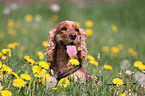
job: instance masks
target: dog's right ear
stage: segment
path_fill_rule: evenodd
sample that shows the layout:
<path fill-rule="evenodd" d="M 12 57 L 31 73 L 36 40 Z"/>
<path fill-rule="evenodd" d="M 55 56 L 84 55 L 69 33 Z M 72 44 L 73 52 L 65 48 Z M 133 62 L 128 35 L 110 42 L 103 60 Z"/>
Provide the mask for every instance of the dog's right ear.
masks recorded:
<path fill-rule="evenodd" d="M 56 28 L 54 28 L 50 30 L 49 33 L 48 41 L 47 42 L 46 53 L 47 59 L 46 57 L 47 61 L 48 62 L 52 62 L 54 58 L 53 59 L 54 54 L 54 50 L 55 50 L 56 43 L 54 39 L 56 32 Z"/>

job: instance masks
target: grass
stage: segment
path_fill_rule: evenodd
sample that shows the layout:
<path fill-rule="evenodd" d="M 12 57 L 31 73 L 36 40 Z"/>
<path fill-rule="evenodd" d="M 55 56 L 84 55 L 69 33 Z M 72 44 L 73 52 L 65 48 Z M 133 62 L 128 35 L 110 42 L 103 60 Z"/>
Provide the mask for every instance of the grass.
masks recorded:
<path fill-rule="evenodd" d="M 11 78 L 6 76 L 7 80 L 3 79 L 1 81 L 2 86 L 6 89 L 10 83 L 9 90 L 12 92 L 13 96 L 18 95 L 18 96 L 29 95 L 43 96 L 52 95 L 58 95 L 59 96 L 63 95 L 70 96 L 68 95 L 77 96 L 81 95 L 86 96 L 91 96 L 95 95 L 100 96 L 110 96 L 118 94 L 118 95 L 131 89 L 131 95 L 136 94 L 140 96 L 144 94 L 143 89 L 136 80 L 132 79 L 127 79 L 125 75 L 123 75 L 126 68 L 123 72 L 120 68 L 120 62 L 126 59 L 130 62 L 131 66 L 127 69 L 133 71 L 131 72 L 135 72 L 139 69 L 133 67 L 133 63 L 136 61 L 140 61 L 145 62 L 145 51 L 144 47 L 145 37 L 144 39 L 145 34 L 144 29 L 145 31 L 145 17 L 144 19 L 145 13 L 144 11 L 145 7 L 144 5 L 145 1 L 141 0 L 132 0 L 134 1 L 126 2 L 106 3 L 102 2 L 88 5 L 83 8 L 79 8 L 75 5 L 73 5 L 68 2 L 64 3 L 60 3 L 60 12 L 55 13 L 50 10 L 50 5 L 42 4 L 32 4 L 27 6 L 23 6 L 16 10 L 12 10 L 9 15 L 0 14 L 0 50 L 8 47 L 6 46 L 10 43 L 16 42 L 20 44 L 16 49 L 12 51 L 12 56 L 13 57 L 9 58 L 8 65 L 12 70 L 12 71 L 17 73 L 19 77 L 22 74 L 27 73 L 33 77 L 32 66 L 25 61 L 23 57 L 27 55 L 36 61 L 40 61 L 40 60 L 37 54 L 38 51 L 42 51 L 44 53 L 46 48 L 42 46 L 42 41 L 47 41 L 48 37 L 48 33 L 50 29 L 54 27 L 60 22 L 64 20 L 69 20 L 76 21 L 80 22 L 82 28 L 86 30 L 85 21 L 88 20 L 92 20 L 94 24 L 91 28 L 93 31 L 93 35 L 87 38 L 86 42 L 88 50 L 88 55 L 92 55 L 96 59 L 99 52 L 101 55 L 101 61 L 99 61 L 99 65 L 97 67 L 89 63 L 89 59 L 83 64 L 89 74 L 97 76 L 100 75 L 100 80 L 101 84 L 95 84 L 92 80 L 91 82 L 83 83 L 71 82 L 69 86 L 65 88 L 58 87 L 56 91 L 50 88 L 47 89 L 46 87 L 42 85 L 34 88 L 32 85 L 27 95 L 27 85 L 18 92 L 19 89 L 15 88 L 10 82 Z M 137 83 L 136 85 L 120 86 L 121 87 L 113 86 L 106 86 L 107 82 L 112 84 L 112 79 L 119 77 L 127 84 L 127 80 Z M 122 44 L 124 48 L 116 56 L 112 56 L 110 50 L 107 54 L 101 50 L 103 46 L 107 46 L 111 48 L 119 45 L 117 44 Z M 20 25 L 20 28 L 15 28 L 16 32 L 16 35 L 12 35 L 8 34 L 7 23 L 9 19 L 14 19 L 14 25 Z M 25 21 L 24 18 L 27 14 L 31 14 L 33 16 L 33 20 L 30 22 Z M 34 17 L 36 14 L 40 14 L 42 18 L 42 22 L 35 22 Z M 130 47 L 137 52 L 137 56 L 133 56 L 127 52 Z M 113 70 L 107 70 L 102 67 L 106 64 L 113 66 Z M 118 32 L 113 32 L 111 28 L 112 24 L 116 25 L 118 29 Z M 59 18 L 56 22 L 52 23 L 51 20 L 54 15 L 57 15 Z M 2 14 L 4 7 L 9 7 L 4 4 L 0 4 L 0 11 Z M 120 77 L 119 75 L 120 69 L 123 74 Z"/>

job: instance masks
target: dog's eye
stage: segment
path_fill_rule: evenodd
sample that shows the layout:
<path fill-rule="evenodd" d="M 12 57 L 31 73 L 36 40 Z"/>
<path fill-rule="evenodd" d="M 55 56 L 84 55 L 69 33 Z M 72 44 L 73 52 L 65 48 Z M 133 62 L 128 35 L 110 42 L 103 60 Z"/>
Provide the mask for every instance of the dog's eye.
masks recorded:
<path fill-rule="evenodd" d="M 75 31 L 79 32 L 79 29 L 76 28 Z"/>
<path fill-rule="evenodd" d="M 66 27 L 64 27 L 60 30 L 67 30 Z"/>

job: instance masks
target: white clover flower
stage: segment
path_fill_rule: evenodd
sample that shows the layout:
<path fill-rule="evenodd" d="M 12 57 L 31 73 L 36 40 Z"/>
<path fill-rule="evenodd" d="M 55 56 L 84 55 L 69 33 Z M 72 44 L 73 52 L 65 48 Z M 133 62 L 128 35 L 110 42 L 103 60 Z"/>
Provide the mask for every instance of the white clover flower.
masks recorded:
<path fill-rule="evenodd" d="M 57 4 L 52 4 L 50 7 L 51 11 L 56 12 L 58 12 L 60 10 L 60 6 Z"/>
<path fill-rule="evenodd" d="M 46 80 L 46 86 L 49 87 L 55 87 L 57 83 L 57 82 L 56 78 L 52 77 L 48 77 Z"/>
<path fill-rule="evenodd" d="M 10 4 L 12 5 L 10 6 L 12 10 L 16 10 L 18 7 L 16 3 L 12 3 L 14 4 Z"/>
<path fill-rule="evenodd" d="M 8 8 L 4 8 L 3 12 L 5 15 L 9 15 L 11 12 L 12 11 Z"/>
<path fill-rule="evenodd" d="M 134 76 L 135 76 L 135 79 L 139 82 L 141 82 L 145 80 L 145 74 L 144 74 L 139 71 L 137 71 Z"/>
<path fill-rule="evenodd" d="M 126 75 L 130 76 L 132 73 L 130 70 L 126 70 L 125 74 L 126 72 Z"/>
<path fill-rule="evenodd" d="M 129 61 L 127 60 L 123 60 L 120 64 L 120 68 L 123 70 L 128 69 L 130 65 Z"/>

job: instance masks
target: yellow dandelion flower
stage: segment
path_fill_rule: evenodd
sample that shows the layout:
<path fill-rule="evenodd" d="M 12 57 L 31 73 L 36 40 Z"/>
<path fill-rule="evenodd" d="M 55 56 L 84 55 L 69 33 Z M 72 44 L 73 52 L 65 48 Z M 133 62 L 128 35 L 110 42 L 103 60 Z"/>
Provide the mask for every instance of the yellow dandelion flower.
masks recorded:
<path fill-rule="evenodd" d="M 29 14 L 25 16 L 25 20 L 28 22 L 32 21 L 33 18 L 32 15 Z"/>
<path fill-rule="evenodd" d="M 32 64 L 34 64 L 36 62 L 32 59 L 27 59 L 28 62 Z"/>
<path fill-rule="evenodd" d="M 80 27 L 80 23 L 77 21 L 74 22 L 76 23 L 78 27 Z"/>
<path fill-rule="evenodd" d="M 121 95 L 119 96 L 126 96 L 126 93 L 121 93 Z"/>
<path fill-rule="evenodd" d="M 41 61 L 44 57 L 43 53 L 40 51 L 37 52 L 37 53 L 39 57 L 39 58 Z"/>
<path fill-rule="evenodd" d="M 47 74 L 45 75 L 44 75 L 42 79 L 42 83 L 45 84 L 46 79 L 51 76 L 49 75 L 51 74 Z"/>
<path fill-rule="evenodd" d="M 98 66 L 98 62 L 96 61 L 91 60 L 90 63 L 96 66 Z"/>
<path fill-rule="evenodd" d="M 106 69 L 108 69 L 112 70 L 112 66 L 108 65 L 104 65 L 105 70 Z"/>
<path fill-rule="evenodd" d="M 45 69 L 41 69 L 41 71 L 37 72 L 34 76 L 39 78 L 45 76 L 43 75 L 47 72 L 46 71 Z"/>
<path fill-rule="evenodd" d="M 145 65 L 140 65 L 137 67 L 141 70 L 145 70 Z"/>
<path fill-rule="evenodd" d="M 57 86 L 56 88 L 52 88 L 53 90 L 57 90 Z"/>
<path fill-rule="evenodd" d="M 4 75 L 0 75 L 0 79 L 3 79 Z"/>
<path fill-rule="evenodd" d="M 78 60 L 76 59 L 70 59 L 69 62 L 73 65 L 79 65 L 80 64 Z"/>
<path fill-rule="evenodd" d="M 107 46 L 103 46 L 102 49 L 102 51 L 107 52 L 109 52 L 110 48 Z"/>
<path fill-rule="evenodd" d="M 9 19 L 7 24 L 8 28 L 13 28 L 14 26 L 14 20 L 13 19 Z"/>
<path fill-rule="evenodd" d="M 128 91 L 130 94 L 131 90 L 131 89 L 129 89 Z"/>
<path fill-rule="evenodd" d="M 69 80 L 67 78 L 63 78 L 58 82 L 58 86 L 62 86 L 60 87 L 64 86 L 62 87 L 67 87 L 69 83 Z"/>
<path fill-rule="evenodd" d="M 0 57 L 4 56 L 3 55 L 2 51 L 1 53 L 0 51 Z"/>
<path fill-rule="evenodd" d="M 33 73 L 35 73 L 40 72 L 41 68 L 42 67 L 36 65 L 32 67 Z"/>
<path fill-rule="evenodd" d="M 1 90 L 1 95 L 4 96 L 12 96 L 12 93 L 8 90 L 3 90 L 2 92 Z"/>
<path fill-rule="evenodd" d="M 134 63 L 134 67 L 138 67 L 143 65 L 144 64 L 140 61 L 135 61 Z"/>
<path fill-rule="evenodd" d="M 123 81 L 119 78 L 114 78 L 112 82 L 117 85 L 123 85 Z"/>
<path fill-rule="evenodd" d="M 93 30 L 91 29 L 85 29 L 85 31 L 88 37 L 92 36 L 93 32 Z"/>
<path fill-rule="evenodd" d="M 14 77 L 19 78 L 19 76 L 14 72 L 9 72 L 8 74 L 12 75 Z"/>
<path fill-rule="evenodd" d="M 117 47 L 113 47 L 112 46 L 111 51 L 116 54 L 119 52 L 119 48 Z"/>
<path fill-rule="evenodd" d="M 112 30 L 113 32 L 117 32 L 118 30 L 117 26 L 113 24 L 112 26 Z"/>
<path fill-rule="evenodd" d="M 45 48 L 47 45 L 47 41 L 43 41 L 42 44 Z"/>
<path fill-rule="evenodd" d="M 49 69 L 49 65 L 51 64 L 44 61 L 39 61 L 39 65 L 44 68 L 47 69 Z"/>
<path fill-rule="evenodd" d="M 12 71 L 10 67 L 5 65 L 4 63 L 3 65 L 3 71 L 5 71 L 9 73 L 9 72 L 13 72 Z"/>
<path fill-rule="evenodd" d="M 13 86 L 16 87 L 20 88 L 25 86 L 27 83 L 23 80 L 19 78 L 17 80 L 16 78 L 13 82 Z"/>
<path fill-rule="evenodd" d="M 89 55 L 87 55 L 87 59 L 89 59 L 91 61 L 95 61 L 95 58 L 93 56 Z"/>
<path fill-rule="evenodd" d="M 137 52 L 134 50 L 130 48 L 128 49 L 128 53 L 129 53 L 133 56 L 137 56 Z"/>
<path fill-rule="evenodd" d="M 2 62 L 0 60 L 0 69 L 2 66 Z"/>
<path fill-rule="evenodd" d="M 12 51 L 10 50 L 12 49 L 2 49 L 2 53 L 5 54 L 6 54 Z"/>
<path fill-rule="evenodd" d="M 85 26 L 90 27 L 94 26 L 93 25 L 93 21 L 92 20 L 88 20 L 85 22 Z"/>
<path fill-rule="evenodd" d="M 11 49 L 15 49 L 15 45 L 11 43 L 10 44 L 9 43 L 7 47 Z"/>
<path fill-rule="evenodd" d="M 26 62 L 29 58 L 30 60 L 30 56 L 24 56 L 24 60 L 25 58 Z"/>
<path fill-rule="evenodd" d="M 20 77 L 25 80 L 31 80 L 31 76 L 27 74 L 21 74 Z"/>
<path fill-rule="evenodd" d="M 10 51 L 8 55 L 9 55 L 10 58 L 11 56 L 11 52 Z"/>

